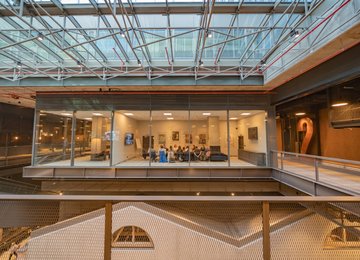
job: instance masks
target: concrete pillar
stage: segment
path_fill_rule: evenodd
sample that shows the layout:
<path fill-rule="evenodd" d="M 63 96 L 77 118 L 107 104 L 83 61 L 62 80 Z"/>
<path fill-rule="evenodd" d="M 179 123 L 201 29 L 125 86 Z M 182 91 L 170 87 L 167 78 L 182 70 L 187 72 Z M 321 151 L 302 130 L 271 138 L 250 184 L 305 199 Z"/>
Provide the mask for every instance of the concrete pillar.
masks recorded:
<path fill-rule="evenodd" d="M 105 133 L 107 129 L 107 118 L 106 118 L 102 116 L 94 116 L 93 115 L 92 120 L 91 151 L 91 160 L 100 160 L 94 155 L 101 153 L 101 152 L 106 150 L 106 137 Z"/>
<path fill-rule="evenodd" d="M 220 146 L 220 140 L 219 121 L 219 116 L 210 116 L 206 119 L 208 119 L 208 137 L 209 143 L 208 141 L 209 146 Z"/>

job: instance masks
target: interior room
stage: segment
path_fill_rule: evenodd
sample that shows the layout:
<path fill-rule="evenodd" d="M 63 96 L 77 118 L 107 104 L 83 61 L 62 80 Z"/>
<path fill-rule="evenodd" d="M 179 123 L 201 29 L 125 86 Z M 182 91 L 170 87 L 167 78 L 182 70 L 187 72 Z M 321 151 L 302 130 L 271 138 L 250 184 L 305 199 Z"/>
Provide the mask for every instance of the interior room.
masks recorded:
<path fill-rule="evenodd" d="M 266 125 L 265 112 L 261 110 L 234 110 L 226 111 L 200 110 L 193 111 L 183 110 L 139 111 L 119 110 L 113 112 L 113 123 L 111 111 L 79 111 L 75 112 L 76 122 L 74 128 L 75 132 L 72 136 L 72 111 L 42 111 L 39 115 L 39 122 L 36 133 L 36 150 L 35 165 L 73 166 L 92 166 L 139 167 L 185 167 L 218 166 L 222 167 L 261 166 L 266 166 Z M 72 163 L 71 156 L 71 146 L 72 142 L 74 147 L 74 158 Z"/>

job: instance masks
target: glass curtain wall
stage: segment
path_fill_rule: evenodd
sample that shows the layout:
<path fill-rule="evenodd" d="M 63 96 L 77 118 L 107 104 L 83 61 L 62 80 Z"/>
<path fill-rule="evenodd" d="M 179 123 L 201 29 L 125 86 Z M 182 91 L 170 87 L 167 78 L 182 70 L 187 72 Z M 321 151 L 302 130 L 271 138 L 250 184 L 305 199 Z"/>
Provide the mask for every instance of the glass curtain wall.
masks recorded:
<path fill-rule="evenodd" d="M 114 111 L 114 120 L 112 134 L 112 166 L 130 166 L 149 167 L 149 149 L 151 146 L 151 140 L 153 140 L 153 135 L 150 139 L 150 111 L 122 110 Z"/>
<path fill-rule="evenodd" d="M 73 111 L 39 111 L 36 120 L 34 144 L 33 165 L 36 166 L 46 165 L 57 166 L 70 166 L 71 161 L 70 159 L 71 155 L 72 131 L 72 123 Z"/>
<path fill-rule="evenodd" d="M 111 122 L 111 111 L 77 111 L 76 114 L 75 140 L 74 141 L 75 146 L 74 151 L 74 166 L 110 166 L 110 144 Z"/>
<path fill-rule="evenodd" d="M 265 111 L 259 110 L 230 110 L 229 113 L 230 139 L 230 165 L 235 167 L 252 166 L 266 166 L 266 159 L 267 147 Z"/>
<path fill-rule="evenodd" d="M 154 138 L 152 147 L 153 156 L 151 159 L 151 166 L 155 167 L 162 166 L 170 167 L 173 166 L 189 166 L 189 147 L 190 143 L 189 136 L 189 110 L 167 110 L 165 111 L 152 111 L 151 130 L 151 134 Z"/>
<path fill-rule="evenodd" d="M 74 166 L 158 167 L 205 166 L 237 167 L 256 166 L 266 166 L 267 148 L 265 110 L 224 110 L 220 111 L 208 110 L 161 110 L 153 111 L 119 110 L 114 112 L 108 111 L 75 111 L 76 118 L 75 131 L 72 141 L 72 123 L 73 111 L 42 111 L 37 113 L 35 132 L 33 166 L 71 166 L 71 144 L 73 143 L 74 159 Z"/>
<path fill-rule="evenodd" d="M 219 111 L 204 110 L 200 111 L 190 111 L 190 123 L 191 133 L 190 137 L 191 141 L 190 150 L 190 166 L 228 166 L 228 155 L 227 136 L 228 132 L 227 121 L 227 111 Z"/>

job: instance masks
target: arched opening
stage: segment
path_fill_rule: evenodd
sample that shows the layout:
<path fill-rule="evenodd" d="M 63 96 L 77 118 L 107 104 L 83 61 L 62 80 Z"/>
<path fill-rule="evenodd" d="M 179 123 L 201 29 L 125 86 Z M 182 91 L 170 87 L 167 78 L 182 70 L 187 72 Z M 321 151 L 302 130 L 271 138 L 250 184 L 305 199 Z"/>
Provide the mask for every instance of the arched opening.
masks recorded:
<path fill-rule="evenodd" d="M 119 229 L 113 233 L 112 240 L 112 248 L 153 248 L 154 246 L 151 238 L 148 234 L 147 232 L 140 228 L 135 226 L 126 226 Z"/>
<path fill-rule="evenodd" d="M 325 239 L 323 249 L 343 249 L 356 248 L 360 248 L 360 238 L 354 234 L 347 230 L 341 227 L 337 227 L 330 232 Z"/>

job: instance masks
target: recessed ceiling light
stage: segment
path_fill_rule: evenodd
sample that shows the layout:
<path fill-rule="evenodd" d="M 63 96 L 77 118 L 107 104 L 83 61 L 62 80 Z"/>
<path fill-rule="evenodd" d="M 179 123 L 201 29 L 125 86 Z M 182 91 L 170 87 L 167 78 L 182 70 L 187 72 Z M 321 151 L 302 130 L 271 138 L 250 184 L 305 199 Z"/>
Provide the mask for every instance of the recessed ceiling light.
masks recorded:
<path fill-rule="evenodd" d="M 252 113 L 243 113 L 240 115 L 250 115 Z"/>
<path fill-rule="evenodd" d="M 211 113 L 203 113 L 203 115 L 211 115 Z"/>
<path fill-rule="evenodd" d="M 164 113 L 164 115 L 172 115 L 172 113 Z"/>
<path fill-rule="evenodd" d="M 67 113 L 61 113 L 62 115 L 71 116 L 73 114 Z"/>
<path fill-rule="evenodd" d="M 233 196 L 236 194 L 232 193 L 230 194 Z"/>
<path fill-rule="evenodd" d="M 94 115 L 98 116 L 102 116 L 104 114 L 98 113 L 91 113 Z"/>
<path fill-rule="evenodd" d="M 123 113 L 126 115 L 133 115 L 133 113 Z"/>
<path fill-rule="evenodd" d="M 86 120 L 92 120 L 92 118 L 83 118 Z"/>
<path fill-rule="evenodd" d="M 331 105 L 334 107 L 343 106 L 348 105 L 348 103 L 344 103 L 346 102 L 342 103 L 338 103 Z"/>
<path fill-rule="evenodd" d="M 230 120 L 236 120 L 237 118 L 235 116 L 234 118 L 230 118 Z"/>
<path fill-rule="evenodd" d="M 305 113 L 303 112 L 299 112 L 301 113 L 297 113 L 294 115 L 305 115 Z"/>
<path fill-rule="evenodd" d="M 166 118 L 169 120 L 173 120 L 173 118 Z"/>

